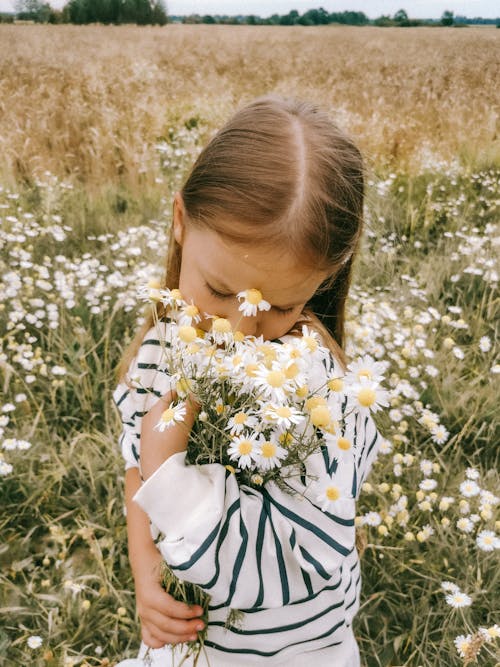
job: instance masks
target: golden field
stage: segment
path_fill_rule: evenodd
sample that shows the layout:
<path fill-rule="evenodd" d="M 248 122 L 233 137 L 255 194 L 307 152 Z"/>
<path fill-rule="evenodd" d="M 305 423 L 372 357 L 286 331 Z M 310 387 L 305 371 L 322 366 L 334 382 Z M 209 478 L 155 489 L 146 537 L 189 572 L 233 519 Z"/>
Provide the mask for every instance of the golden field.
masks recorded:
<path fill-rule="evenodd" d="M 150 162 L 150 146 L 165 134 L 170 124 L 195 117 L 209 132 L 218 127 L 237 107 L 253 97 L 271 90 L 314 100 L 330 110 L 340 125 L 357 137 L 367 157 L 375 163 L 411 168 L 424 149 L 447 158 L 457 155 L 473 161 L 499 156 L 500 62 L 500 31 L 482 28 L 450 29 L 443 28 L 307 27 L 170 25 L 161 28 L 153 27 L 0 25 L 0 171 L 3 179 L 28 179 L 46 169 L 59 176 L 73 176 L 89 185 L 122 178 L 130 187 L 155 171 Z"/>

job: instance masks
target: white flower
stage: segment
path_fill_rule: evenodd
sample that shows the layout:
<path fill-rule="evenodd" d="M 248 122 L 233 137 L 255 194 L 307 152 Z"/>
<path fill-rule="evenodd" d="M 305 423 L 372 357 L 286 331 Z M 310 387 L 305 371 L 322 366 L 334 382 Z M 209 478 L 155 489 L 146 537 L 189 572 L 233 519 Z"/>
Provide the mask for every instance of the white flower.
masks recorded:
<path fill-rule="evenodd" d="M 267 440 L 260 443 L 260 453 L 257 459 L 257 464 L 261 470 L 267 470 L 281 466 L 281 460 L 285 458 L 288 454 L 287 450 L 270 440 Z"/>
<path fill-rule="evenodd" d="M 184 402 L 175 406 L 172 401 L 169 406 L 161 415 L 159 420 L 153 429 L 161 432 L 177 423 L 184 421 L 186 414 L 186 408 Z"/>
<path fill-rule="evenodd" d="M 432 440 L 438 444 L 442 444 L 446 442 L 449 436 L 449 433 L 444 426 L 439 424 L 431 428 Z"/>
<path fill-rule="evenodd" d="M 482 530 L 477 534 L 476 539 L 476 543 L 479 548 L 483 551 L 492 551 L 500 548 L 500 540 L 494 532 L 490 530 Z"/>
<path fill-rule="evenodd" d="M 380 387 L 377 382 L 362 379 L 360 382 L 357 382 L 347 388 L 346 392 L 348 396 L 350 407 L 357 407 L 362 414 L 368 414 L 370 411 L 377 412 L 381 406 L 388 406 L 388 392 Z"/>
<path fill-rule="evenodd" d="M 483 627 L 479 627 L 478 629 L 488 643 L 492 642 L 494 638 L 500 638 L 500 626 L 495 624 L 487 628 Z"/>
<path fill-rule="evenodd" d="M 5 461 L 0 459 L 0 476 L 5 476 L 9 475 L 12 471 L 13 470 L 13 466 Z"/>
<path fill-rule="evenodd" d="M 437 486 L 437 481 L 433 479 L 427 478 L 426 478 L 419 483 L 419 488 L 424 491 L 430 491 L 434 490 Z"/>
<path fill-rule="evenodd" d="M 282 403 L 286 402 L 286 397 L 294 392 L 294 386 L 291 380 L 287 378 L 283 369 L 277 362 L 273 362 L 270 369 L 260 365 L 254 376 L 254 384 L 262 390 L 263 394 L 267 399 L 278 403 Z"/>
<path fill-rule="evenodd" d="M 247 436 L 241 436 L 233 439 L 227 451 L 230 456 L 231 460 L 237 460 L 239 468 L 250 468 L 253 462 L 257 461 L 261 452 L 260 442 L 257 440 L 258 434 L 254 433 Z"/>
<path fill-rule="evenodd" d="M 473 480 L 475 480 L 479 478 L 480 474 L 478 470 L 474 468 L 470 467 L 468 467 L 465 472 L 467 478 Z"/>
<path fill-rule="evenodd" d="M 270 405 L 266 410 L 266 415 L 273 419 L 278 427 L 289 429 L 294 424 L 298 424 L 305 420 L 305 415 L 295 408 L 285 405 Z"/>
<path fill-rule="evenodd" d="M 27 639 L 27 643 L 30 649 L 36 649 L 38 648 L 42 645 L 43 641 L 41 637 L 36 635 L 35 636 L 31 636 Z"/>
<path fill-rule="evenodd" d="M 191 302 L 190 304 L 187 303 L 181 308 L 177 317 L 177 321 L 180 326 L 190 325 L 197 324 L 201 321 L 201 316 L 197 307 Z"/>
<path fill-rule="evenodd" d="M 462 496 L 467 497 L 471 497 L 475 496 L 479 494 L 481 489 L 480 488 L 475 481 L 468 479 L 461 483 L 459 489 L 460 487 L 460 492 Z"/>
<path fill-rule="evenodd" d="M 460 360 L 463 360 L 465 355 L 464 356 L 464 352 L 459 347 L 455 346 L 452 351 L 455 357 Z"/>
<path fill-rule="evenodd" d="M 467 635 L 460 635 L 455 638 L 454 641 L 457 651 L 460 657 L 464 658 L 468 650 L 472 639 L 472 634 Z"/>
<path fill-rule="evenodd" d="M 424 475 L 424 476 L 428 477 L 433 471 L 433 465 L 432 461 L 425 459 L 423 459 L 420 463 L 420 469 Z"/>
<path fill-rule="evenodd" d="M 459 590 L 446 595 L 445 599 L 446 603 L 455 608 L 461 608 L 469 606 L 472 604 L 472 598 Z"/>
<path fill-rule="evenodd" d="M 242 312 L 244 317 L 256 316 L 258 311 L 268 311 L 271 307 L 269 303 L 263 299 L 262 294 L 259 290 L 253 288 L 240 292 L 236 295 L 238 300 L 241 302 L 238 309 Z"/>
<path fill-rule="evenodd" d="M 369 511 L 371 512 L 366 513 L 362 518 L 364 524 L 371 526 L 376 526 L 380 525 L 382 520 L 380 515 L 378 512 L 374 511 Z"/>
<path fill-rule="evenodd" d="M 480 339 L 479 343 L 479 347 L 482 352 L 488 352 L 491 348 L 491 339 L 487 336 L 482 336 Z"/>
<path fill-rule="evenodd" d="M 318 492 L 316 498 L 323 512 L 334 512 L 338 514 L 353 512 L 353 498 L 349 485 L 344 482 L 340 482 L 329 477 L 327 477 L 317 483 Z"/>
<path fill-rule="evenodd" d="M 467 517 L 464 517 L 457 520 L 456 525 L 459 530 L 463 532 L 468 533 L 472 532 L 472 531 L 474 527 L 474 523 Z"/>
<path fill-rule="evenodd" d="M 354 376 L 355 381 L 360 381 L 364 378 L 376 382 L 381 382 L 384 378 L 383 374 L 387 368 L 388 364 L 386 361 L 380 362 L 375 361 L 370 355 L 364 355 L 364 356 L 352 362 L 347 366 L 347 370 Z"/>
<path fill-rule="evenodd" d="M 240 435 L 245 427 L 250 428 L 254 428 L 257 424 L 257 418 L 251 414 L 242 411 L 233 415 L 229 420 L 225 430 L 229 430 L 231 435 Z"/>

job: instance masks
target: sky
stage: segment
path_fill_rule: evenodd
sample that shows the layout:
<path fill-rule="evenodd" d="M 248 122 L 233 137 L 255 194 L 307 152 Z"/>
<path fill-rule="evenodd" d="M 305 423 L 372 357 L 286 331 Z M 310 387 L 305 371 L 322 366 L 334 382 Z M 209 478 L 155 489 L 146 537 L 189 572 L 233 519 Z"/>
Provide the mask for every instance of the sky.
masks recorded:
<path fill-rule="evenodd" d="M 440 18 L 444 10 L 453 11 L 455 15 L 464 15 L 470 17 L 496 18 L 500 16 L 499 0 L 358 0 L 218 0 L 163 0 L 169 15 L 208 14 L 245 15 L 252 14 L 267 17 L 275 13 L 282 15 L 295 8 L 300 14 L 309 9 L 322 7 L 328 12 L 349 10 L 362 11 L 370 18 L 375 18 L 383 14 L 392 15 L 400 9 L 405 9 L 410 18 Z M 15 0 L 0 0 L 0 11 L 14 11 Z M 66 4 L 67 0 L 47 0 L 52 7 L 60 8 Z"/>

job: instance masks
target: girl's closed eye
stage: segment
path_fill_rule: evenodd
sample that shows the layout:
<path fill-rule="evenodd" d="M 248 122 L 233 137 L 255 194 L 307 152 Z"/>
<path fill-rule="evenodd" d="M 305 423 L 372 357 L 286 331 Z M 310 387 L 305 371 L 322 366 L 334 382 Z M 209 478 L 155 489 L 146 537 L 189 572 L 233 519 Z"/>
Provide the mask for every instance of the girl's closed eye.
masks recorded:
<path fill-rule="evenodd" d="M 207 282 L 205 282 L 205 285 L 209 292 L 216 298 L 222 299 L 226 299 L 234 295 L 228 293 L 224 293 L 220 292 L 214 288 Z"/>
<path fill-rule="evenodd" d="M 294 310 L 294 306 L 293 306 L 286 308 L 282 308 L 274 307 L 274 309 L 277 313 L 281 315 L 285 315 L 289 314 Z"/>

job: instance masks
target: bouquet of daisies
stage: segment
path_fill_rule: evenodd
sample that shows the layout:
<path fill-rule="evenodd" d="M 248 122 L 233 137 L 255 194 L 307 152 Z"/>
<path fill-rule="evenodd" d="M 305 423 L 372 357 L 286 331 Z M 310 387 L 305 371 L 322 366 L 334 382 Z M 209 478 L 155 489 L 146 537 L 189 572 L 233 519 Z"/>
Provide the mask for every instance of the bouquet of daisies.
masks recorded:
<path fill-rule="evenodd" d="M 318 333 L 304 325 L 298 335 L 287 335 L 276 341 L 264 341 L 261 337 L 245 336 L 232 328 L 228 320 L 204 313 L 204 321 L 212 321 L 209 331 L 200 330 L 201 314 L 195 304 L 186 302 L 177 289 L 160 289 L 157 283 L 151 282 L 139 289 L 139 297 L 152 303 L 155 322 L 163 352 L 159 370 L 169 375 L 175 398 L 164 411 L 154 429 L 164 431 L 185 419 L 187 397 L 193 397 L 200 407 L 189 438 L 186 455 L 186 464 L 200 465 L 212 463 L 222 464 L 235 475 L 240 484 L 259 487 L 272 480 L 287 492 L 294 493 L 285 480 L 302 474 L 304 460 L 325 445 L 334 449 L 339 466 L 351 454 L 352 443 L 343 433 L 342 422 L 351 410 L 374 411 L 387 404 L 387 393 L 380 385 L 385 364 L 365 358 L 349 365 L 347 374 L 341 374 L 331 362 L 331 352 L 321 344 Z M 344 499 L 352 498 L 350 489 L 325 478 L 316 481 L 318 492 L 317 501 L 324 511 L 340 510 Z M 209 598 L 195 585 L 179 581 L 166 567 L 162 583 L 167 591 L 191 604 L 195 601 L 207 610 Z M 271 307 L 256 288 L 238 293 L 242 317 L 251 317 Z M 160 300 L 166 315 L 159 322 L 156 305 Z"/>

